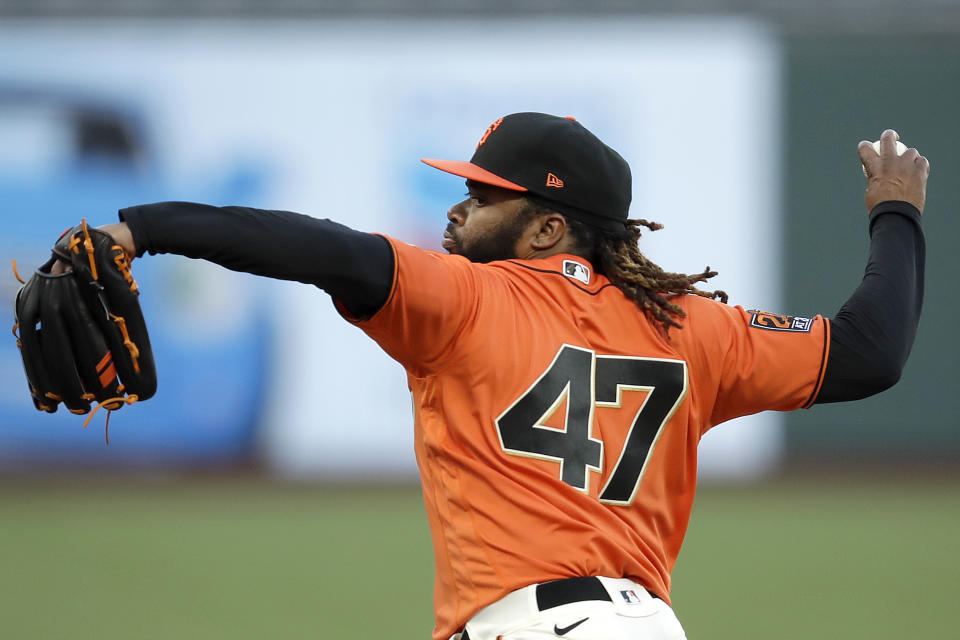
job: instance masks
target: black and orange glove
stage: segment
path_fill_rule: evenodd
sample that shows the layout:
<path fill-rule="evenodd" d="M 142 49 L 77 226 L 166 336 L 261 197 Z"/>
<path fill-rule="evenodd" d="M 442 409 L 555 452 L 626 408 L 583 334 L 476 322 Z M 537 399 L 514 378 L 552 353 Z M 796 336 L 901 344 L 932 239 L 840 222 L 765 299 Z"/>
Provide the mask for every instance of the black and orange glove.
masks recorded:
<path fill-rule="evenodd" d="M 14 334 L 17 338 L 33 403 L 38 410 L 55 412 L 60 401 L 74 414 L 89 414 L 92 402 L 111 411 L 150 397 L 155 393 L 157 381 L 153 356 L 144 319 L 140 308 L 138 287 L 130 272 L 130 260 L 124 250 L 108 234 L 88 227 L 84 219 L 80 225 L 64 232 L 53 247 L 51 259 L 39 268 L 20 290 L 16 297 Z M 53 267 L 58 260 L 69 266 L 64 273 L 54 273 Z"/>

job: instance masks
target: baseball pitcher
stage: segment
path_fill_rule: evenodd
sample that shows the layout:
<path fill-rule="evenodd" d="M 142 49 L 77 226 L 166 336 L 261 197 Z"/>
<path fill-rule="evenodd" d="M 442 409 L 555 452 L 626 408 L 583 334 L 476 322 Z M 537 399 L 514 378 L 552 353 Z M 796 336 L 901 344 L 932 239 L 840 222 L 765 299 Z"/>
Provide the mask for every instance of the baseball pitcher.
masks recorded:
<path fill-rule="evenodd" d="M 921 225 L 929 163 L 913 148 L 898 156 L 894 130 L 882 133 L 878 152 L 866 141 L 858 149 L 867 177 L 865 201 L 871 253 L 863 279 L 835 316 L 792 316 L 727 304 L 726 293 L 703 287 L 716 272 L 669 273 L 647 259 L 638 247 L 642 232 L 659 228 L 653 221 L 630 219 L 631 173 L 626 160 L 573 119 L 537 113 L 517 113 L 498 119 L 483 133 L 470 161 L 424 159 L 424 163 L 466 179 L 468 197 L 448 210 L 442 252 L 427 251 L 388 237 L 355 231 L 342 225 L 289 212 L 171 202 L 123 208 L 120 223 L 102 227 L 127 260 L 147 254 L 170 253 L 213 261 L 227 268 L 314 285 L 330 294 L 339 313 L 366 333 L 405 368 L 415 404 L 415 446 L 435 554 L 435 640 L 628 640 L 679 640 L 686 636 L 670 605 L 670 579 L 694 501 L 698 443 L 706 431 L 729 419 L 766 410 L 790 411 L 820 403 L 855 400 L 880 392 L 897 382 L 914 340 L 923 294 L 924 242 Z M 48 329 L 48 319 L 65 305 L 110 306 L 109 296 L 92 286 L 92 295 L 60 302 L 63 287 L 33 287 L 20 295 L 17 308 L 26 371 L 35 403 L 50 411 L 61 398 L 80 413 L 89 408 L 85 398 L 118 407 L 116 371 L 95 367 L 132 353 L 122 336 L 99 340 L 97 353 L 71 354 L 79 331 Z M 67 243 L 33 279 L 69 278 L 86 264 L 82 236 L 77 253 Z"/>

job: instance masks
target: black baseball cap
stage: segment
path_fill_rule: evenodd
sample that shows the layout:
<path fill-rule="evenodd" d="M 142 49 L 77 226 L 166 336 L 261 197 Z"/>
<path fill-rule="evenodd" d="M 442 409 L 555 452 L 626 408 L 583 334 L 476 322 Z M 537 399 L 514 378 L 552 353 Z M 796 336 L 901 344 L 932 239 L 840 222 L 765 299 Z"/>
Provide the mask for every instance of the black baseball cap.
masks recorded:
<path fill-rule="evenodd" d="M 530 112 L 505 115 L 489 126 L 483 135 L 470 161 L 456 161 L 423 158 L 422 162 L 441 170 L 478 182 L 530 194 L 532 198 L 582 222 L 606 229 L 622 228 L 627 218 L 631 199 L 631 174 L 628 162 L 573 118 Z"/>

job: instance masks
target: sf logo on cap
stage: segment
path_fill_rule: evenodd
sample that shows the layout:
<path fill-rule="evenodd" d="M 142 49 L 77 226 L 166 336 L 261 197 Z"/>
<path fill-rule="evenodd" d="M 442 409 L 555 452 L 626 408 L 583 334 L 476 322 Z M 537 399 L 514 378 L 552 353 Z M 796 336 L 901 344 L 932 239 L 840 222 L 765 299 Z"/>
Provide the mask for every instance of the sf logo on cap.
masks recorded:
<path fill-rule="evenodd" d="M 487 128 L 485 132 L 480 140 L 477 145 L 477 149 L 484 144 L 493 131 L 495 131 L 502 123 L 504 119 L 503 117 L 499 118 Z"/>

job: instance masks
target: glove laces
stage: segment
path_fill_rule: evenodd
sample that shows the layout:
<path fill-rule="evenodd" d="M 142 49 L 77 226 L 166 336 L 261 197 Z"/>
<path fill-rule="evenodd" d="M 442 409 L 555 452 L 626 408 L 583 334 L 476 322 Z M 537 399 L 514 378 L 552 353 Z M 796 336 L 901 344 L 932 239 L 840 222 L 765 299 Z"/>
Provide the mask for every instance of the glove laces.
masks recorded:
<path fill-rule="evenodd" d="M 12 269 L 13 269 L 14 277 L 21 283 L 19 284 L 25 285 L 26 283 L 22 278 L 19 273 L 17 267 L 15 259 L 11 259 Z"/>
<path fill-rule="evenodd" d="M 96 412 L 102 408 L 106 408 L 107 414 L 104 428 L 105 430 L 105 444 L 109 446 L 109 423 L 112 412 L 122 407 L 124 404 L 131 405 L 139 400 L 137 394 L 131 394 L 125 397 L 120 396 L 109 398 L 98 403 L 90 413 L 83 424 L 83 428 L 87 428 Z"/>

